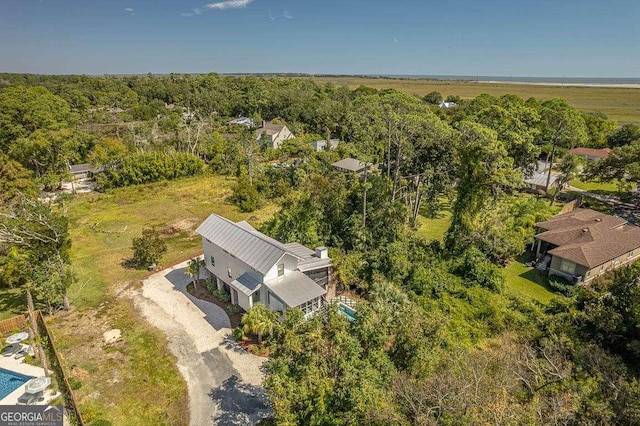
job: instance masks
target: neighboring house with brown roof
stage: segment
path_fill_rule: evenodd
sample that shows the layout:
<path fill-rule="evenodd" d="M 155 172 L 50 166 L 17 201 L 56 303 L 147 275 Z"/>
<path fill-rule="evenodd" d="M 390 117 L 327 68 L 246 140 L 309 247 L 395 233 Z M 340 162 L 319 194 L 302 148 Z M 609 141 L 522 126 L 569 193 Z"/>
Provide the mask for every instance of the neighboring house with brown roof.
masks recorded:
<path fill-rule="evenodd" d="M 534 247 L 538 261 L 536 268 L 545 271 L 550 275 L 561 276 L 574 283 L 588 282 L 607 271 L 626 265 L 640 258 L 640 228 L 632 225 L 622 218 L 608 215 L 589 209 L 575 209 L 575 210 L 555 216 L 545 222 L 535 223 L 540 232 L 535 237 Z"/>
<path fill-rule="evenodd" d="M 581 147 L 577 147 L 568 151 L 568 153 L 584 158 L 591 161 L 597 161 L 608 157 L 612 151 L 608 148 L 597 149 L 591 148 Z"/>
<path fill-rule="evenodd" d="M 262 126 L 255 131 L 256 139 L 260 141 L 264 141 L 270 148 L 275 149 L 279 148 L 285 140 L 291 139 L 295 137 L 293 133 L 284 125 L 274 124 L 270 122 L 263 121 Z"/>

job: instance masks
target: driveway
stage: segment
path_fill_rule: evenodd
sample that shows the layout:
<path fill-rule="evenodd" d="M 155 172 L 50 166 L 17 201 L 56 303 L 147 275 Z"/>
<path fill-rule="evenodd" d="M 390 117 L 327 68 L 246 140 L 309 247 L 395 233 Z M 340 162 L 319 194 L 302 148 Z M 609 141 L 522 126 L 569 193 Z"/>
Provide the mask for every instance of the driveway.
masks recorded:
<path fill-rule="evenodd" d="M 185 291 L 190 279 L 185 273 L 187 261 L 173 267 L 157 273 L 145 280 L 141 289 L 132 290 L 130 294 L 136 306 L 150 323 L 164 331 L 168 337 L 170 350 L 177 357 L 177 366 L 187 382 L 189 397 L 191 425 L 241 425 L 254 424 L 272 413 L 264 390 L 261 386 L 263 375 L 261 369 L 265 359 L 248 353 L 239 347 L 230 336 L 231 332 L 229 319 L 223 309 L 214 304 L 194 298 Z"/>

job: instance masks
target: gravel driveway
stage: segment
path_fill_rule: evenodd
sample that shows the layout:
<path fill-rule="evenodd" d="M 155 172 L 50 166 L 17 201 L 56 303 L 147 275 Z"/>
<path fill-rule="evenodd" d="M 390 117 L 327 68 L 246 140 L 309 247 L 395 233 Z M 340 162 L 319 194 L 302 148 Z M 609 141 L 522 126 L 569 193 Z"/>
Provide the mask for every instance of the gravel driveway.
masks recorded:
<path fill-rule="evenodd" d="M 168 337 L 170 349 L 177 359 L 177 365 L 188 385 L 191 425 L 241 425 L 254 424 L 271 413 L 265 391 L 261 386 L 263 375 L 260 369 L 265 359 L 248 353 L 236 345 L 230 336 L 231 331 L 229 319 L 223 309 L 214 304 L 194 298 L 186 292 L 186 285 L 191 281 L 185 274 L 186 261 L 171 268 L 154 274 L 144 281 L 141 289 L 131 291 L 130 295 L 136 306 L 150 323 L 164 331 Z"/>

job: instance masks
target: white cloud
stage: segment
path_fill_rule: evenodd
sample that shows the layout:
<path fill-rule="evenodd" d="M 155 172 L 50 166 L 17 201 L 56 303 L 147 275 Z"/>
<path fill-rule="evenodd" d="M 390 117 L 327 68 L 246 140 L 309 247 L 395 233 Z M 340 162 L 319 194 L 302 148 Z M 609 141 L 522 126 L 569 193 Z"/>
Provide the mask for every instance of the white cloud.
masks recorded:
<path fill-rule="evenodd" d="M 293 16 L 289 14 L 288 10 L 285 10 L 283 14 L 284 17 L 288 19 L 294 19 L 294 17 Z"/>
<path fill-rule="evenodd" d="M 226 1 L 206 4 L 205 8 L 206 7 L 210 9 L 216 9 L 221 10 L 235 8 L 242 8 L 246 7 L 250 3 L 255 0 L 228 0 Z"/>
<path fill-rule="evenodd" d="M 396 37 L 394 37 L 393 40 L 394 43 L 399 43 L 399 39 Z"/>
<path fill-rule="evenodd" d="M 132 16 L 135 15 L 134 10 L 133 8 L 125 8 L 124 10 L 132 15 Z"/>
<path fill-rule="evenodd" d="M 269 10 L 269 16 L 270 20 L 275 20 L 275 18 L 272 14 L 271 10 Z"/>

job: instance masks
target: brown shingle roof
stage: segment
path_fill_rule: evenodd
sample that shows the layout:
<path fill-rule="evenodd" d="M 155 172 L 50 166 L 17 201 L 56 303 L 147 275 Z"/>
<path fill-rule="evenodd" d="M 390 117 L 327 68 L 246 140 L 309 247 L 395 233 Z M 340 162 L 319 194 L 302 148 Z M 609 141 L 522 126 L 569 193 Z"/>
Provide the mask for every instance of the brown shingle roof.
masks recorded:
<path fill-rule="evenodd" d="M 534 238 L 559 246 L 549 251 L 549 253 L 591 268 L 607 262 L 630 251 L 640 247 L 640 228 L 627 224 L 625 220 L 588 209 L 576 209 L 576 210 L 555 216 L 547 221 L 535 224 L 545 231 L 539 234 Z"/>
<path fill-rule="evenodd" d="M 274 124 L 270 122 L 264 122 L 262 126 L 255 131 L 257 137 L 265 133 L 270 136 L 276 135 L 277 134 L 283 130 L 285 126 L 283 125 Z"/>
<path fill-rule="evenodd" d="M 567 151 L 571 154 L 581 156 L 585 156 L 597 158 L 606 158 L 610 155 L 611 151 L 609 148 L 597 149 L 582 147 L 577 147 Z"/>

